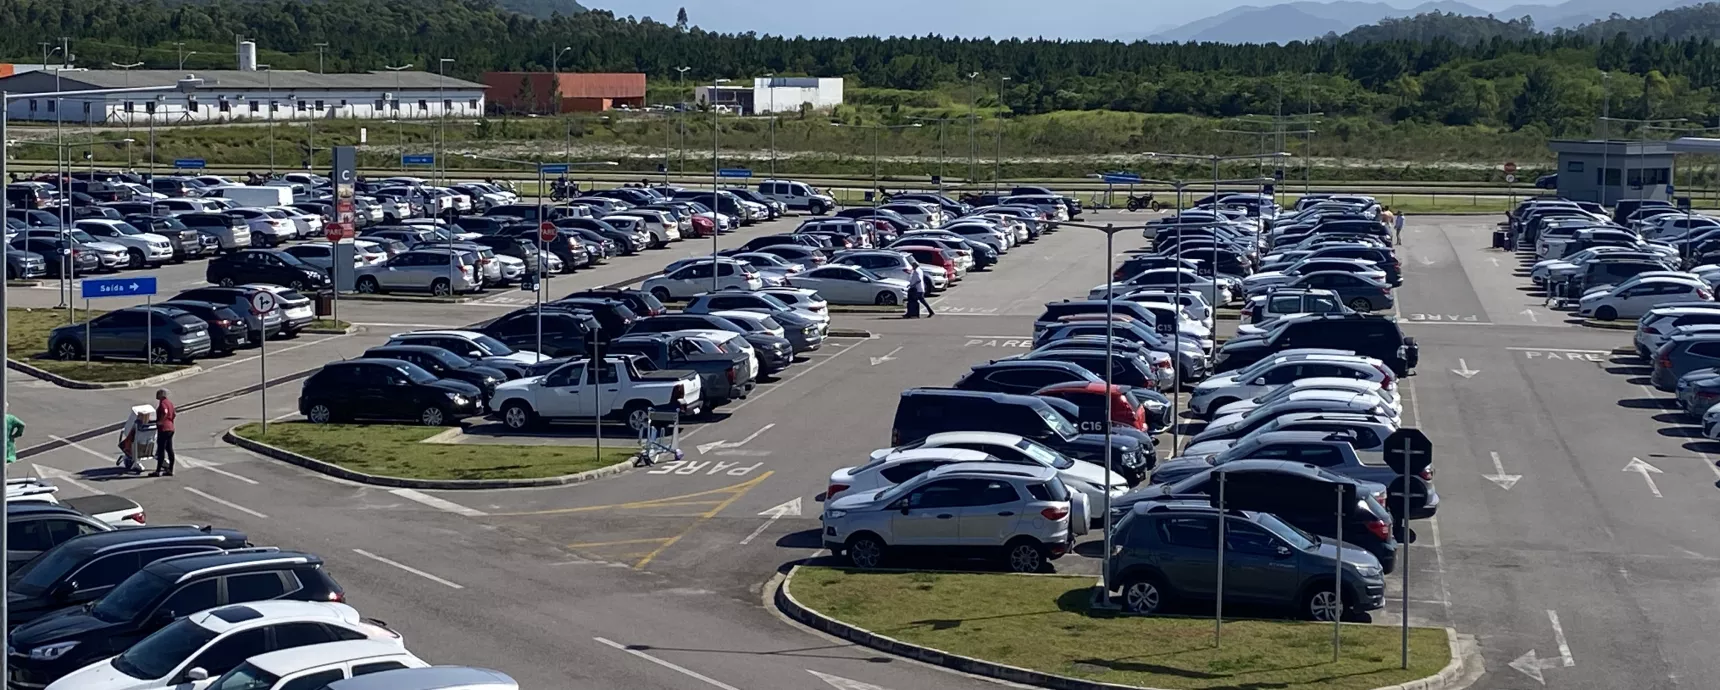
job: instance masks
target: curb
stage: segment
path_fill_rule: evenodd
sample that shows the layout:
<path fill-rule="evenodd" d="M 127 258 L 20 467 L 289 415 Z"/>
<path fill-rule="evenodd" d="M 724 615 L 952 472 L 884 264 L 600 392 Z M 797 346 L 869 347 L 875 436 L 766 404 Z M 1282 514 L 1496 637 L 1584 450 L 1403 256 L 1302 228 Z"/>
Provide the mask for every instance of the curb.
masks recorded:
<path fill-rule="evenodd" d="M 4 282 L 6 287 L 14 287 L 29 288 L 38 287 L 42 285 L 44 281 L 32 280 L 9 280 Z"/>
<path fill-rule="evenodd" d="M 366 474 L 239 436 L 233 426 L 223 434 L 222 441 L 274 459 L 286 462 L 320 473 L 355 482 L 388 487 L 433 490 L 485 490 L 572 485 L 622 473 L 633 467 L 633 460 L 629 459 L 612 465 L 569 475 L 524 479 L 446 480 L 413 479 Z"/>
<path fill-rule="evenodd" d="M 360 332 L 362 330 L 357 326 L 350 325 L 344 329 L 326 328 L 312 328 L 299 331 L 300 334 L 319 335 L 348 335 Z"/>
<path fill-rule="evenodd" d="M 371 302 L 380 302 L 446 304 L 461 304 L 473 302 L 492 295 L 486 294 L 481 297 L 464 297 L 440 298 L 429 296 L 400 296 L 385 294 L 359 294 L 344 295 L 342 299 L 347 300 Z"/>
<path fill-rule="evenodd" d="M 847 624 L 805 607 L 789 591 L 793 578 L 801 566 L 796 565 L 782 578 L 773 597 L 779 610 L 796 621 L 816 630 L 863 646 L 969 674 L 1059 690 L 1144 690 L 1141 686 L 1120 685 L 1051 674 L 953 654 L 896 640 Z M 1455 690 L 1464 672 L 1465 662 L 1455 629 L 1445 628 L 1451 660 L 1438 674 L 1400 684 L 1381 687 L 1374 690 Z"/>
<path fill-rule="evenodd" d="M 1637 323 L 1625 321 L 1602 321 L 1591 318 L 1581 320 L 1581 325 L 1585 327 L 1607 330 L 1616 330 L 1620 331 L 1624 330 L 1635 331 L 1637 327 Z"/>
<path fill-rule="evenodd" d="M 7 359 L 6 363 L 8 368 L 38 379 L 47 381 L 61 387 L 81 390 L 130 389 L 155 385 L 194 375 L 203 372 L 202 366 L 193 365 L 183 369 L 143 379 L 111 382 L 90 382 L 72 379 L 29 365 L 17 360 Z"/>
<path fill-rule="evenodd" d="M 859 305 L 831 305 L 826 308 L 831 313 L 860 314 L 884 314 L 886 315 L 903 313 L 904 308 L 899 305 L 893 305 L 888 308 L 864 308 Z"/>
<path fill-rule="evenodd" d="M 848 338 L 869 339 L 874 336 L 870 331 L 854 329 L 830 329 L 825 336 L 827 338 Z"/>

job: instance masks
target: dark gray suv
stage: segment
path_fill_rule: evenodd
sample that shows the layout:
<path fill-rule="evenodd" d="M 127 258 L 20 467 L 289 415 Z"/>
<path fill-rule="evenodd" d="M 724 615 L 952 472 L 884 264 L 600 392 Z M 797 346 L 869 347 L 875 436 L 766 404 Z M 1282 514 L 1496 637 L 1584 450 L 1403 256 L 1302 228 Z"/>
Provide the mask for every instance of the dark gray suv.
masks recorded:
<path fill-rule="evenodd" d="M 1116 554 L 1111 561 L 1111 582 L 1118 585 L 1125 610 L 1148 615 L 1163 611 L 1174 602 L 1212 600 L 1216 597 L 1217 540 L 1220 513 L 1201 501 L 1138 503 L 1114 528 Z M 1339 547 L 1333 540 L 1307 533 L 1267 513 L 1231 511 L 1225 514 L 1225 598 L 1227 602 L 1289 608 L 1302 618 L 1330 621 L 1339 608 L 1333 578 Z M 1343 574 L 1342 605 L 1346 614 L 1379 609 L 1384 603 L 1383 569 L 1376 558 L 1364 550 L 1347 544 L 1342 546 Z"/>

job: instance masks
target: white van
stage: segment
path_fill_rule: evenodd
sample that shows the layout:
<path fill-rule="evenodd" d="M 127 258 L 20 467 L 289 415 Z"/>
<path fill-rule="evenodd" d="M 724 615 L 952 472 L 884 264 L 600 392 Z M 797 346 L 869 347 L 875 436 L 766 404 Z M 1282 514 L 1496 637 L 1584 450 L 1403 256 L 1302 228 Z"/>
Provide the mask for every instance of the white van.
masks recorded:
<path fill-rule="evenodd" d="M 290 205 L 295 201 L 292 189 L 278 186 L 222 186 L 206 192 L 204 196 L 213 196 L 228 199 L 243 207 L 269 207 Z"/>
<path fill-rule="evenodd" d="M 822 215 L 837 209 L 837 204 L 833 197 L 819 192 L 811 186 L 801 182 L 771 179 L 760 182 L 757 187 L 757 192 L 761 195 L 784 204 L 789 209 L 803 211 L 816 215 Z"/>

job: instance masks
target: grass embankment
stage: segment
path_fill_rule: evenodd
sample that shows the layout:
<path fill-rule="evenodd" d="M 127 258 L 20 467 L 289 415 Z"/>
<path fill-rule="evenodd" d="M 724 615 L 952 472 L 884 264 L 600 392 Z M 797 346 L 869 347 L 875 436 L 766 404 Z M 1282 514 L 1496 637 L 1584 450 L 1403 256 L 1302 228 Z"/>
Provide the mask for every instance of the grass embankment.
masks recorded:
<path fill-rule="evenodd" d="M 1400 669 L 1399 631 L 1395 626 L 1343 625 L 1340 661 L 1332 662 L 1330 624 L 1237 619 L 1223 624 L 1222 646 L 1214 648 L 1211 618 L 1121 616 L 1087 610 L 1093 578 L 943 573 L 863 573 L 838 569 L 800 567 L 792 582 L 792 594 L 803 606 L 884 636 L 948 652 L 1046 672 L 1104 682 L 1159 688 L 1272 688 L 1284 690 L 1367 690 L 1437 674 L 1449 661 L 1449 645 L 1443 629 L 1412 628 L 1410 669 Z"/>
<path fill-rule="evenodd" d="M 265 435 L 258 424 L 241 425 L 235 432 L 243 437 L 367 474 L 406 478 L 442 480 L 515 479 L 561 476 L 604 467 L 628 460 L 638 449 L 625 444 L 605 448 L 600 457 L 594 447 L 573 445 L 519 445 L 422 443 L 426 439 L 443 432 L 446 428 L 402 425 L 313 424 L 306 422 L 272 423 Z"/>
<path fill-rule="evenodd" d="M 7 344 L 9 357 L 37 368 L 74 380 L 92 382 L 112 382 L 137 380 L 184 369 L 184 364 L 150 364 L 140 361 L 105 361 L 94 358 L 88 365 L 81 359 L 68 361 L 48 358 L 49 333 L 55 328 L 69 323 L 65 310 L 12 308 L 7 310 Z M 75 315 L 86 321 L 106 312 L 79 310 Z"/>

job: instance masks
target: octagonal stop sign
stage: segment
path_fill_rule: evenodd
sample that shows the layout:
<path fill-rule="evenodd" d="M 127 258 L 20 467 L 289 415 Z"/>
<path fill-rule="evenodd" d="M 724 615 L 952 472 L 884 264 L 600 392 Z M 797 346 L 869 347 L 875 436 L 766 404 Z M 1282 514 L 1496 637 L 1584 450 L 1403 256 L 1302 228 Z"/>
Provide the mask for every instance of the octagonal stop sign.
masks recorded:
<path fill-rule="evenodd" d="M 558 228 L 552 222 L 546 221 L 542 221 L 539 227 L 539 236 L 541 241 L 546 242 L 550 242 L 557 238 L 558 234 Z"/>
<path fill-rule="evenodd" d="M 1386 438 L 1383 445 L 1384 462 L 1400 475 L 1419 475 L 1431 465 L 1433 448 L 1431 442 L 1418 428 L 1406 427 L 1399 429 Z"/>

